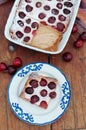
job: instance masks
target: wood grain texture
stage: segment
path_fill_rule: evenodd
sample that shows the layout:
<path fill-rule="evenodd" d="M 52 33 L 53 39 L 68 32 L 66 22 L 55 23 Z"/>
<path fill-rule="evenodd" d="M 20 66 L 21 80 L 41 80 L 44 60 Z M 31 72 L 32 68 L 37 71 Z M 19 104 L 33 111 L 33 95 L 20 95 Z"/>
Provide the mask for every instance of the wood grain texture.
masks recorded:
<path fill-rule="evenodd" d="M 82 48 L 75 50 L 77 49 L 73 48 L 73 43 L 77 38 L 79 34 L 80 33 L 84 30 L 82 28 L 79 24 L 78 26 L 79 28 L 79 33 L 78 33 L 75 35 L 71 35 L 67 45 L 63 51 L 63 52 L 58 55 L 49 55 L 38 52 L 28 49 L 18 46 L 16 46 L 16 50 L 14 52 L 10 52 L 8 49 L 8 47 L 10 43 L 4 36 L 4 29 L 6 22 L 14 1 L 9 1 L 9 2 L 5 4 L 0 6 L 0 62 L 4 62 L 9 65 L 10 64 L 12 64 L 13 59 L 17 56 L 21 57 L 23 61 L 23 66 L 30 63 L 35 62 L 46 62 L 51 64 L 57 67 L 63 71 L 67 78 L 70 83 L 71 89 L 71 94 L 72 92 L 70 104 L 68 109 L 60 119 L 51 125 L 50 124 L 45 126 L 36 126 L 28 124 L 18 119 L 11 110 L 8 101 L 8 86 L 12 76 L 6 73 L 0 73 L 0 130 L 86 130 L 86 41 L 84 44 Z M 73 55 L 73 60 L 70 62 L 66 63 L 62 58 L 62 54 L 67 51 L 70 51 Z"/>

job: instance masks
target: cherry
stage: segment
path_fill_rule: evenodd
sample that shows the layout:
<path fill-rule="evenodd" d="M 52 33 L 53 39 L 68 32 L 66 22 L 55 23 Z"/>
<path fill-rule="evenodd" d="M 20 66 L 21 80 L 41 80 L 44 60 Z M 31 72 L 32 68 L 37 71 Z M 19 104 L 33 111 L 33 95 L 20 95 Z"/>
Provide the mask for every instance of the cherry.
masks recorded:
<path fill-rule="evenodd" d="M 83 41 L 81 39 L 77 39 L 73 44 L 75 48 L 81 48 L 83 45 Z"/>
<path fill-rule="evenodd" d="M 32 79 L 29 83 L 33 88 L 37 88 L 38 86 L 38 81 L 34 79 Z"/>
<path fill-rule="evenodd" d="M 31 32 L 31 28 L 27 26 L 24 28 L 24 32 L 26 33 L 30 33 Z"/>
<path fill-rule="evenodd" d="M 48 86 L 51 90 L 56 88 L 56 83 L 52 82 L 51 81 L 48 85 Z"/>
<path fill-rule="evenodd" d="M 11 65 L 9 65 L 8 68 L 8 73 L 11 75 L 15 74 L 17 70 L 15 66 Z"/>
<path fill-rule="evenodd" d="M 42 86 L 46 86 L 47 84 L 47 80 L 42 78 L 39 84 Z"/>
<path fill-rule="evenodd" d="M 63 10 L 64 14 L 68 15 L 69 14 L 70 14 L 71 11 L 67 9 L 65 9 Z"/>
<path fill-rule="evenodd" d="M 46 5 L 45 4 L 44 8 L 46 11 L 50 10 L 50 6 Z"/>
<path fill-rule="evenodd" d="M 22 66 L 22 62 L 21 58 L 17 57 L 13 60 L 13 66 L 17 67 L 21 67 Z"/>
<path fill-rule="evenodd" d="M 68 7 L 72 7 L 74 5 L 70 2 L 65 2 L 64 5 Z"/>
<path fill-rule="evenodd" d="M 52 9 L 51 12 L 55 15 L 56 15 L 60 12 L 56 9 Z"/>
<path fill-rule="evenodd" d="M 20 20 L 18 20 L 17 22 L 22 28 L 24 25 L 24 23 Z"/>
<path fill-rule="evenodd" d="M 82 39 L 80 40 L 86 41 L 86 32 L 82 32 L 80 36 L 78 36 Z"/>
<path fill-rule="evenodd" d="M 1 62 L 0 65 L 0 72 L 3 71 L 7 70 L 7 65 L 3 62 Z"/>
<path fill-rule="evenodd" d="M 45 97 L 47 95 L 47 91 L 48 90 L 44 89 L 40 91 L 40 95 L 43 97 Z"/>
<path fill-rule="evenodd" d="M 62 58 L 63 56 L 63 60 L 67 62 L 71 61 L 73 57 L 72 53 L 68 52 L 64 52 L 66 53 L 63 53 Z"/>
<path fill-rule="evenodd" d="M 41 101 L 40 106 L 41 107 L 45 109 L 49 106 L 48 105 L 46 101 Z"/>
<path fill-rule="evenodd" d="M 61 32 L 64 31 L 65 25 L 63 23 L 59 22 L 57 24 L 57 30 Z"/>
<path fill-rule="evenodd" d="M 42 13 L 41 13 L 37 16 L 41 19 L 44 19 L 46 16 L 46 14 Z"/>
<path fill-rule="evenodd" d="M 37 8 L 39 8 L 43 5 L 42 4 L 41 2 L 37 2 L 36 5 Z"/>
<path fill-rule="evenodd" d="M 72 33 L 76 33 L 78 30 L 77 25 L 75 23 L 72 29 Z"/>
<path fill-rule="evenodd" d="M 26 10 L 27 12 L 31 12 L 33 9 L 33 7 L 29 5 L 26 5 Z"/>
<path fill-rule="evenodd" d="M 56 20 L 57 19 L 53 16 L 51 16 L 50 18 L 49 16 L 48 22 L 53 24 Z"/>
<path fill-rule="evenodd" d="M 17 31 L 16 34 L 18 38 L 22 38 L 23 37 L 23 33 L 21 31 Z"/>
<path fill-rule="evenodd" d="M 19 17 L 23 19 L 26 15 L 24 12 L 19 12 Z"/>
<path fill-rule="evenodd" d="M 59 15 L 58 17 L 60 21 L 65 21 L 66 19 L 67 18 L 63 15 Z"/>
<path fill-rule="evenodd" d="M 27 36 L 23 38 L 25 39 L 22 41 L 27 42 L 31 39 L 29 38 L 31 37 Z"/>
<path fill-rule="evenodd" d="M 29 17 L 27 20 L 26 18 L 26 23 L 29 24 L 30 24 L 31 20 Z"/>
<path fill-rule="evenodd" d="M 33 95 L 31 98 L 30 102 L 33 104 L 39 101 L 39 97 L 37 95 Z"/>
<path fill-rule="evenodd" d="M 62 5 L 63 7 L 62 3 L 57 3 L 56 7 L 59 9 L 62 9 Z"/>
<path fill-rule="evenodd" d="M 53 99 L 56 97 L 56 93 L 57 92 L 53 91 L 49 93 L 49 97 Z"/>
<path fill-rule="evenodd" d="M 35 90 L 31 87 L 27 87 L 25 90 L 26 93 L 28 94 L 32 94 L 34 91 Z"/>
<path fill-rule="evenodd" d="M 38 28 L 38 26 L 39 26 L 37 22 L 33 22 L 31 26 L 33 28 Z"/>

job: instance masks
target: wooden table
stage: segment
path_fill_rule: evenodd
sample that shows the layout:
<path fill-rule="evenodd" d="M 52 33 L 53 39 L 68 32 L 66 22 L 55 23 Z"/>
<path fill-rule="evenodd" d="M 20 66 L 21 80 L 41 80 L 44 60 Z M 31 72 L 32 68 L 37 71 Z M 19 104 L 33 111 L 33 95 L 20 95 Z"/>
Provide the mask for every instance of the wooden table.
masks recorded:
<path fill-rule="evenodd" d="M 17 46 L 15 51 L 14 52 L 10 52 L 8 49 L 8 45 L 11 43 L 5 38 L 4 33 L 4 28 L 9 14 L 14 1 L 9 1 L 9 2 L 5 4 L 0 6 L 0 62 L 4 62 L 7 64 L 12 64 L 13 59 L 17 56 L 21 57 L 23 61 L 23 66 L 30 63 L 35 62 L 46 62 L 58 67 L 59 68 L 65 73 L 71 85 L 71 89 L 72 95 L 69 107 L 67 111 L 65 113 L 59 120 L 54 123 L 50 125 L 51 124 L 44 126 L 35 126 L 31 125 L 19 120 L 12 112 L 8 103 L 8 85 L 12 77 L 7 73 L 0 73 L 0 130 L 45 130 L 86 130 L 86 41 L 84 44 L 82 48 L 78 49 L 73 48 L 73 41 L 76 40 L 77 36 L 78 35 L 71 35 L 67 45 L 63 51 L 63 52 L 58 55 L 50 55 L 38 52 L 28 49 L 18 46 Z M 73 55 L 73 60 L 70 62 L 66 63 L 66 62 L 62 60 L 62 54 L 67 51 L 70 51 Z M 83 28 L 79 29 L 82 30 L 82 29 Z"/>

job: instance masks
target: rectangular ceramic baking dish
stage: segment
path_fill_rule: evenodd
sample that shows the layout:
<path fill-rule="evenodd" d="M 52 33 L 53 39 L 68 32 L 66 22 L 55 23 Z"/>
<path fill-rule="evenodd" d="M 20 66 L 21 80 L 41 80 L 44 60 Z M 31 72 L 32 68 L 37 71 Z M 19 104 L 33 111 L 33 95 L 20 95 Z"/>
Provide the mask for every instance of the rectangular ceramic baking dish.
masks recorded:
<path fill-rule="evenodd" d="M 19 41 L 17 41 L 11 38 L 10 33 L 9 35 L 9 30 L 13 21 L 15 14 L 17 8 L 20 0 L 15 0 L 14 4 L 9 15 L 8 19 L 7 20 L 7 24 L 6 22 L 4 33 L 6 38 L 13 43 L 27 48 L 30 49 L 41 52 L 49 54 L 58 54 L 62 52 L 66 45 L 71 33 L 72 29 L 73 26 L 76 18 L 79 7 L 81 0 L 72 0 L 74 4 L 74 6 L 73 11 L 71 15 L 71 19 L 68 27 L 66 31 L 63 35 L 63 37 L 59 44 L 57 51 L 53 52 L 44 50 L 34 47 L 27 45 L 24 44 Z"/>

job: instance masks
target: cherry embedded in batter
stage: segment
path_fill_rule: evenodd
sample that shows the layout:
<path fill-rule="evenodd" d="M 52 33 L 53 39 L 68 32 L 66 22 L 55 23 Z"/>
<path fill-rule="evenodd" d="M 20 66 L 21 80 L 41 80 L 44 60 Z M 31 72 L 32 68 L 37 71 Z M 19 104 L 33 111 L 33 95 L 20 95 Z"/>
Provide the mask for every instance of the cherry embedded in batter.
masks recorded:
<path fill-rule="evenodd" d="M 48 22 L 53 24 L 56 20 L 57 19 L 53 16 L 51 16 L 50 18 L 49 16 Z"/>
<path fill-rule="evenodd" d="M 67 15 L 71 13 L 71 11 L 67 9 L 65 9 L 64 8 L 63 13 Z"/>
<path fill-rule="evenodd" d="M 27 42 L 31 39 L 29 38 L 31 37 L 27 36 L 23 38 L 25 39 L 22 41 Z"/>
<path fill-rule="evenodd" d="M 37 88 L 38 86 L 38 81 L 34 79 L 32 79 L 29 83 L 33 88 Z"/>
<path fill-rule="evenodd" d="M 38 26 L 39 26 L 37 22 L 33 22 L 31 25 L 32 28 L 38 28 Z"/>
<path fill-rule="evenodd" d="M 41 19 L 44 19 L 46 16 L 46 14 L 42 13 L 41 13 L 37 16 Z"/>
<path fill-rule="evenodd" d="M 64 5 L 67 7 L 72 7 L 74 5 L 70 2 L 64 2 Z"/>
<path fill-rule="evenodd" d="M 57 22 L 57 30 L 61 32 L 64 31 L 65 25 L 63 23 L 59 22 L 58 24 Z"/>
<path fill-rule="evenodd" d="M 49 93 L 49 97 L 52 99 L 54 99 L 56 97 L 56 93 L 57 92 L 53 91 Z"/>
<path fill-rule="evenodd" d="M 43 5 L 42 4 L 41 2 L 37 2 L 36 5 L 37 8 L 39 8 Z"/>
<path fill-rule="evenodd" d="M 56 15 L 60 13 L 59 12 L 58 10 L 54 8 L 54 9 L 51 10 L 52 14 Z"/>
<path fill-rule="evenodd" d="M 33 7 L 29 5 L 26 5 L 26 10 L 27 12 L 31 12 L 33 9 Z"/>
<path fill-rule="evenodd" d="M 66 17 L 65 16 L 60 14 L 58 17 L 59 20 L 61 21 L 65 21 L 66 19 Z"/>
<path fill-rule="evenodd" d="M 33 104 L 39 101 L 39 97 L 37 95 L 33 95 L 30 100 L 31 103 Z"/>
<path fill-rule="evenodd" d="M 23 33 L 21 31 L 17 31 L 16 34 L 18 38 L 22 38 L 23 37 Z"/>
<path fill-rule="evenodd" d="M 26 21 L 27 24 L 30 24 L 31 20 L 29 17 Z"/>
<path fill-rule="evenodd" d="M 18 20 L 17 22 L 22 28 L 24 25 L 24 23 L 20 20 Z"/>
<path fill-rule="evenodd" d="M 20 18 L 24 19 L 23 18 L 27 15 L 25 13 L 21 11 L 22 12 L 18 12 L 20 13 L 18 14 Z"/>
<path fill-rule="evenodd" d="M 56 7 L 59 9 L 62 9 L 62 5 L 63 7 L 62 3 L 57 3 Z"/>
<path fill-rule="evenodd" d="M 31 87 L 27 87 L 25 90 L 26 93 L 28 94 L 32 94 L 34 91 L 35 90 Z"/>
<path fill-rule="evenodd" d="M 40 86 L 46 86 L 47 84 L 47 80 L 43 78 L 42 78 L 40 82 L 39 81 Z"/>
<path fill-rule="evenodd" d="M 50 10 L 50 6 L 46 5 L 45 4 L 44 8 L 47 12 L 48 11 Z"/>
<path fill-rule="evenodd" d="M 41 101 L 40 106 L 41 107 L 45 109 L 49 106 L 48 105 L 46 101 Z"/>
<path fill-rule="evenodd" d="M 33 1 L 31 0 L 24 0 L 28 3 L 31 3 Z"/>
<path fill-rule="evenodd" d="M 51 90 L 56 88 L 56 83 L 55 82 L 51 82 L 48 84 L 48 88 L 51 89 Z"/>
<path fill-rule="evenodd" d="M 47 96 L 47 91 L 48 90 L 44 89 L 40 91 L 40 95 L 43 97 Z"/>
<path fill-rule="evenodd" d="M 31 32 L 31 28 L 27 26 L 24 28 L 24 32 L 26 33 L 30 33 Z"/>

